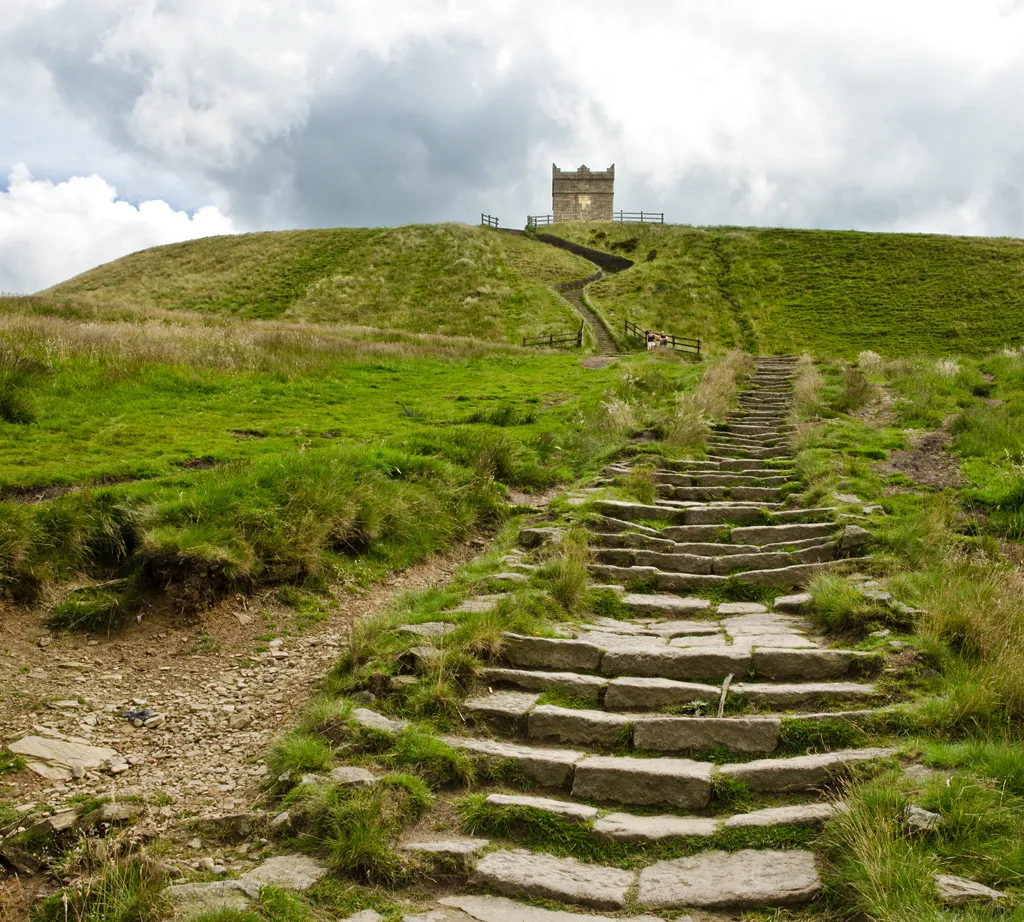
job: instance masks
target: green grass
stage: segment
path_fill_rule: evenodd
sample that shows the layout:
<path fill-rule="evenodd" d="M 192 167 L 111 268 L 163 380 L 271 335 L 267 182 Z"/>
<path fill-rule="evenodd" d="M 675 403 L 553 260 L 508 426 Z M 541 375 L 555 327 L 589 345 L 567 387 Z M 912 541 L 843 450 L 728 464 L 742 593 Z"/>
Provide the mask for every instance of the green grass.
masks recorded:
<path fill-rule="evenodd" d="M 454 223 L 373 229 L 340 229 L 262 233 L 203 239 L 146 250 L 89 271 L 46 292 L 57 299 L 70 296 L 94 302 L 237 316 L 365 326 L 518 343 L 522 337 L 574 329 L 579 323 L 576 313 L 547 286 L 591 274 L 593 265 L 564 251 L 527 239 Z"/>
<path fill-rule="evenodd" d="M 554 235 L 637 259 L 635 267 L 589 286 L 589 298 L 618 334 L 626 317 L 645 327 L 700 337 L 719 347 L 738 347 L 765 353 L 804 351 L 851 358 L 867 348 L 889 356 L 966 354 L 979 356 L 1024 341 L 1024 243 L 1018 240 L 909 234 L 877 234 L 860 232 L 659 225 L 608 225 L 562 224 L 550 229 Z"/>
<path fill-rule="evenodd" d="M 132 859 L 124 863 L 109 865 L 98 878 L 78 886 L 69 886 L 48 897 L 38 908 L 36 918 L 41 922 L 150 922 L 164 916 L 166 910 L 159 892 L 165 882 L 150 869 L 146 862 L 136 859 Z"/>

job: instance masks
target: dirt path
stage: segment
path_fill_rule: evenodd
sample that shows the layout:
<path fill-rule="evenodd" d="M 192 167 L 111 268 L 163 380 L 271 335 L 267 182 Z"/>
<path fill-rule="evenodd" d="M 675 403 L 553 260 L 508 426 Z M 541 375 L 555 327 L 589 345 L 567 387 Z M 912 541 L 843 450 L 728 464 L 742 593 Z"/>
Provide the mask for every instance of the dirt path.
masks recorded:
<path fill-rule="evenodd" d="M 485 544 L 479 537 L 446 556 L 433 559 L 377 585 L 361 596 L 343 595 L 325 620 L 302 624 L 293 612 L 265 598 L 235 599 L 204 616 L 200 623 L 156 612 L 120 634 L 100 641 L 81 634 L 49 638 L 39 613 L 5 612 L 0 627 L 0 741 L 5 743 L 24 734 L 50 730 L 116 749 L 132 766 L 121 775 L 91 772 L 79 781 L 53 782 L 25 770 L 0 776 L 0 799 L 19 804 L 39 802 L 59 806 L 75 795 L 140 796 L 147 804 L 143 822 L 146 831 L 164 834 L 182 818 L 235 812 L 254 802 L 266 769 L 260 760 L 274 738 L 289 730 L 346 642 L 349 625 L 383 610 L 397 593 L 446 581 Z M 143 706 L 166 715 L 166 723 L 155 729 L 137 729 L 120 715 Z"/>

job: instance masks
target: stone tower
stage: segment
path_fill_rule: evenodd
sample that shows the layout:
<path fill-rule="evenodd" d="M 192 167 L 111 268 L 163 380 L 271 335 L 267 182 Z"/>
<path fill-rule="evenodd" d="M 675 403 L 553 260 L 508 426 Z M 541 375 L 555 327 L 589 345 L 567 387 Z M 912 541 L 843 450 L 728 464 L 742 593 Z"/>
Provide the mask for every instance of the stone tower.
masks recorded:
<path fill-rule="evenodd" d="M 553 163 L 552 184 L 553 212 L 554 222 L 583 221 L 611 221 L 613 217 L 614 164 L 605 172 L 593 172 L 583 164 L 575 171 L 562 171 Z"/>

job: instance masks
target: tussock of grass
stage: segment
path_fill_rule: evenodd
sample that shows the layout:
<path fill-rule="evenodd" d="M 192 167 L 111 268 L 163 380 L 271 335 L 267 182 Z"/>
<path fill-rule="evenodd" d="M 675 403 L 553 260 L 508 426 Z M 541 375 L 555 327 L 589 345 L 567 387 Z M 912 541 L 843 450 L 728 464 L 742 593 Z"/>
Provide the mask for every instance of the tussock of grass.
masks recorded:
<path fill-rule="evenodd" d="M 733 349 L 721 361 L 707 367 L 694 391 L 679 398 L 673 413 L 669 415 L 664 425 L 663 440 L 675 448 L 692 450 L 703 449 L 707 442 L 712 425 L 723 420 L 737 405 L 742 378 L 754 371 L 753 359 L 747 354 Z"/>
<path fill-rule="evenodd" d="M 295 730 L 286 736 L 269 751 L 266 758 L 267 765 L 272 775 L 276 777 L 286 773 L 297 774 L 326 771 L 330 769 L 333 759 L 332 749 L 325 741 L 309 732 Z"/>
<path fill-rule="evenodd" d="M 48 897 L 38 908 L 38 919 L 42 922 L 148 922 L 162 918 L 165 913 L 164 902 L 160 895 L 164 882 L 161 876 L 155 873 L 147 862 L 136 858 L 123 863 L 109 864 L 104 872 L 96 879 L 78 886 L 67 887 Z"/>
<path fill-rule="evenodd" d="M 305 792 L 294 806 L 300 813 L 303 830 L 300 843 L 324 856 L 335 872 L 353 876 L 365 881 L 393 886 L 402 880 L 406 873 L 405 863 L 393 846 L 405 825 L 422 817 L 433 801 L 432 795 L 421 779 L 407 773 L 385 776 L 371 788 L 354 789 L 319 785 Z"/>

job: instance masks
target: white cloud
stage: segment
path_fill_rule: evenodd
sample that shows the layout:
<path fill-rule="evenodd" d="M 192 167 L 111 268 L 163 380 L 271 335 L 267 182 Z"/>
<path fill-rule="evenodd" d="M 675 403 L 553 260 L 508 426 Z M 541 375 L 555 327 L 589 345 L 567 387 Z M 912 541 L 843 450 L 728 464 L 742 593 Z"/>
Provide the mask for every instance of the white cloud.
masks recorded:
<path fill-rule="evenodd" d="M 8 176 L 8 191 L 0 191 L 0 291 L 22 293 L 40 290 L 93 267 L 140 249 L 194 238 L 237 232 L 231 219 L 214 206 L 201 207 L 192 214 L 175 210 L 162 200 L 141 201 L 137 206 L 119 199 L 115 187 L 97 175 L 73 177 L 61 183 L 33 179 L 25 164 L 16 164 Z"/>

